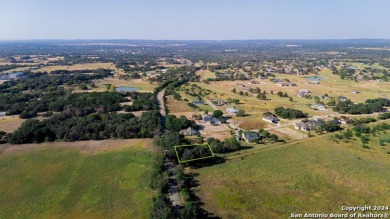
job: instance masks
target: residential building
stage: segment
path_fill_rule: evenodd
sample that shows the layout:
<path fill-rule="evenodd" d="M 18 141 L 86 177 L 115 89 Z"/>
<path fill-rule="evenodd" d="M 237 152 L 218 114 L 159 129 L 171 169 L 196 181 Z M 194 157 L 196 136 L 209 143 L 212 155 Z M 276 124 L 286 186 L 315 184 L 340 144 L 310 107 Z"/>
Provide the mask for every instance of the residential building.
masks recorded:
<path fill-rule="evenodd" d="M 340 96 L 339 99 L 339 101 L 343 102 L 347 100 L 347 97 L 343 96 Z"/>
<path fill-rule="evenodd" d="M 272 123 L 277 124 L 279 120 L 277 116 L 271 115 L 265 115 L 262 119 L 262 120 Z"/>
<path fill-rule="evenodd" d="M 189 128 L 181 130 L 180 131 L 179 133 L 181 134 L 179 135 L 190 136 L 198 134 L 198 131 L 197 130 L 192 128 L 193 127 L 189 127 Z"/>
<path fill-rule="evenodd" d="M 243 135 L 243 139 L 244 139 L 248 142 L 252 142 L 256 139 L 259 139 L 260 141 L 261 137 L 260 134 L 256 132 L 244 132 Z"/>
<path fill-rule="evenodd" d="M 315 110 L 320 110 L 321 111 L 326 110 L 326 107 L 322 104 L 315 104 L 310 107 Z"/>
<path fill-rule="evenodd" d="M 210 122 L 210 124 L 215 125 L 216 126 L 221 125 L 221 120 L 218 118 L 212 118 Z"/>
<path fill-rule="evenodd" d="M 343 116 L 341 117 L 340 118 L 340 122 L 343 124 L 349 124 L 351 121 L 351 119 L 347 117 Z"/>
<path fill-rule="evenodd" d="M 202 116 L 202 121 L 205 122 L 210 122 L 213 117 L 210 115 L 205 114 L 203 115 Z"/>
<path fill-rule="evenodd" d="M 226 111 L 227 113 L 231 114 L 235 114 L 240 110 L 238 110 L 234 108 L 227 108 Z"/>
<path fill-rule="evenodd" d="M 309 120 L 305 122 L 299 122 L 294 124 L 295 128 L 298 130 L 309 131 L 314 130 L 325 123 L 326 122 L 322 119 L 319 119 L 315 120 Z"/>
<path fill-rule="evenodd" d="M 204 105 L 204 102 L 202 101 L 194 101 L 193 104 L 197 106 L 200 105 Z"/>

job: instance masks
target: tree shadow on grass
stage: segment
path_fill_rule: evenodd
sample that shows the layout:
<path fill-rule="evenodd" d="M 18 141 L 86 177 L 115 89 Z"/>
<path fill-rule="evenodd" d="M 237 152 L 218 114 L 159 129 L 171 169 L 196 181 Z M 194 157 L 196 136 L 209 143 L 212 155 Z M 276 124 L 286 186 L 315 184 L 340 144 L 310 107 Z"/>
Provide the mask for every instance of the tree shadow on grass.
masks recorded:
<path fill-rule="evenodd" d="M 204 160 L 199 160 L 188 162 L 186 165 L 196 169 L 205 167 L 209 167 L 220 164 L 224 163 L 226 161 L 225 158 L 217 156 L 215 156 L 215 157 L 203 159 Z"/>
<path fill-rule="evenodd" d="M 197 173 L 188 173 L 190 174 L 186 174 L 188 189 L 189 189 L 188 194 L 191 201 L 192 202 L 199 208 L 199 217 L 197 218 L 206 218 L 215 219 L 219 219 L 222 217 L 217 216 L 214 214 L 205 210 L 203 208 L 205 204 L 195 193 L 194 188 L 198 187 L 200 185 L 199 181 L 195 179 L 199 174 Z"/>

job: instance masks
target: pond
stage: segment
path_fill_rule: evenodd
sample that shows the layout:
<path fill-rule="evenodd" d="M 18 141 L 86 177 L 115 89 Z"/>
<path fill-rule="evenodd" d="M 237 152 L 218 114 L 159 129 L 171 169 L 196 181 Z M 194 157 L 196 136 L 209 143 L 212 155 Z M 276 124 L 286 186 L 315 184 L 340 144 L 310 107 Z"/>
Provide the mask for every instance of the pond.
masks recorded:
<path fill-rule="evenodd" d="M 141 89 L 137 87 L 123 86 L 119 86 L 114 89 L 118 92 L 131 92 L 140 90 Z"/>
<path fill-rule="evenodd" d="M 25 76 L 25 73 L 21 72 L 12 72 L 14 73 L 9 73 L 2 75 L 0 75 L 0 79 L 3 80 L 15 80 L 21 78 Z"/>
<path fill-rule="evenodd" d="M 305 77 L 305 79 L 312 81 L 323 80 L 323 77 L 319 76 L 308 76 L 310 77 Z"/>

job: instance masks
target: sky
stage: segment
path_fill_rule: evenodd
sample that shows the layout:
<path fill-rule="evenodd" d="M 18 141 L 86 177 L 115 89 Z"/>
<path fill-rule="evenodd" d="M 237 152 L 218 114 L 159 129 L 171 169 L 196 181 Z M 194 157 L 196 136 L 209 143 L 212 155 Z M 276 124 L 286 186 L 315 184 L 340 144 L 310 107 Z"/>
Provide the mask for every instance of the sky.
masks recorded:
<path fill-rule="evenodd" d="M 384 0 L 103 0 L 0 0 L 0 40 L 55 39 L 142 39 L 165 40 L 235 40 L 260 39 L 390 39 L 390 0 Z"/>

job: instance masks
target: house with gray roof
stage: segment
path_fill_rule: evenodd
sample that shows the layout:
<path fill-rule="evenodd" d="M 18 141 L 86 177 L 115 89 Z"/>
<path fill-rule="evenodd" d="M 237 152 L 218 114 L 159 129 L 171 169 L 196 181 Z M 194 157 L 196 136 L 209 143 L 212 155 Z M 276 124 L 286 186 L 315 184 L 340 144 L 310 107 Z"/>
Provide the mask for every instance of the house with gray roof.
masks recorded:
<path fill-rule="evenodd" d="M 243 139 L 244 139 L 248 142 L 252 142 L 256 139 L 259 139 L 260 141 L 261 137 L 260 134 L 257 132 L 249 131 L 251 132 L 244 132 L 243 135 Z"/>

